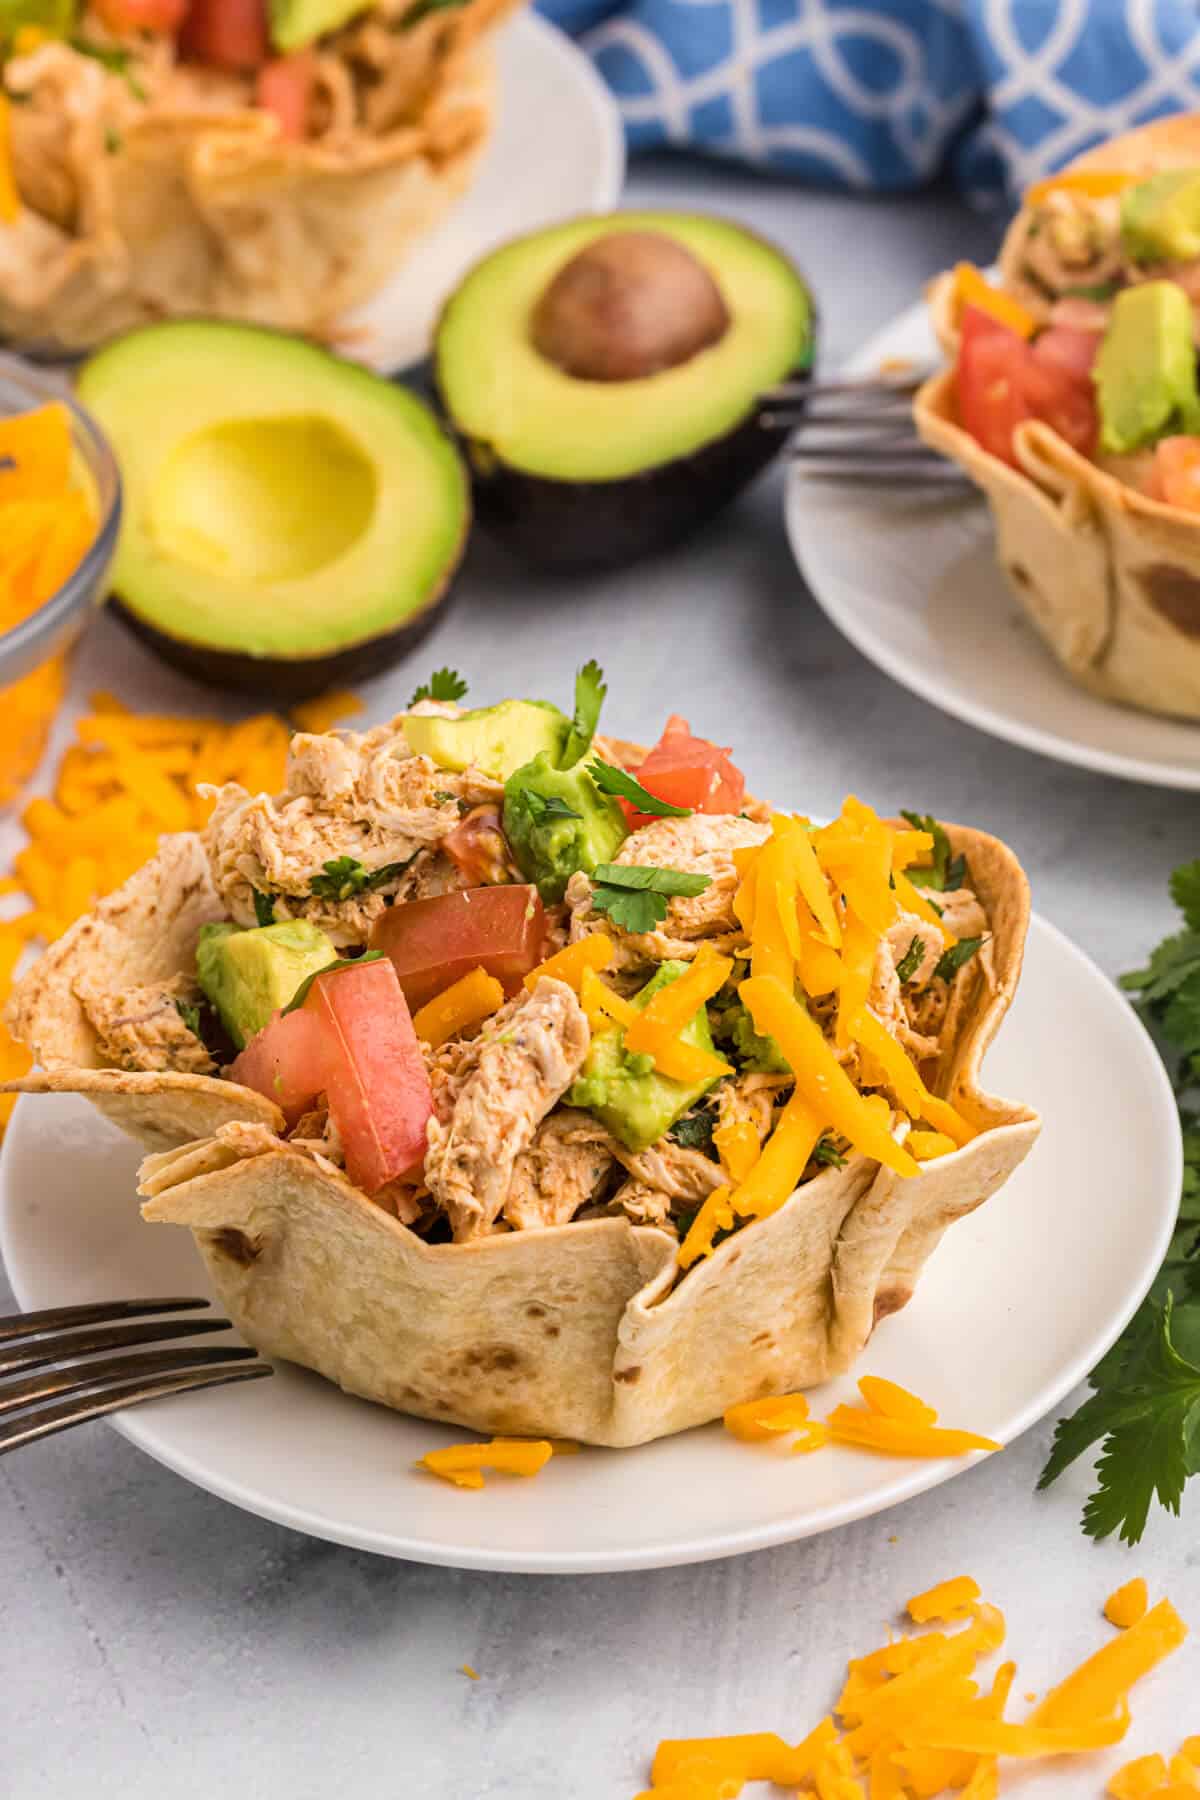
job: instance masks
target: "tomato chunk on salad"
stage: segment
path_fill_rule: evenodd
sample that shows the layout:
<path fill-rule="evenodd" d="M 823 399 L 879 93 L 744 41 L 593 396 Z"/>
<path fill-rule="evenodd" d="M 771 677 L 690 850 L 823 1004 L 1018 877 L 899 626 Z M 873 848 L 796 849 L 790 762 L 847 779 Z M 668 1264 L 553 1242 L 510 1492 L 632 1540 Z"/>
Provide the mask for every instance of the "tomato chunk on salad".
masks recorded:
<path fill-rule="evenodd" d="M 409 1006 L 415 1010 L 478 966 L 500 981 L 507 995 L 515 992 L 528 972 L 541 960 L 545 926 L 543 906 L 535 886 L 518 885 L 476 887 L 394 906 L 377 919 L 369 943 L 391 960 Z"/>
<path fill-rule="evenodd" d="M 1033 418 L 1043 421 L 1083 455 L 1094 451 L 1098 433 L 1098 419 L 1090 371 L 1100 341 L 1096 334 L 1057 327 L 1030 343 L 982 309 L 968 306 L 963 311 L 956 381 L 959 412 L 963 426 L 986 452 L 1015 467 L 1013 437 L 1017 426 Z"/>
<path fill-rule="evenodd" d="M 294 1127 L 324 1087 L 323 1034 L 318 1018 L 303 1008 L 283 1014 L 277 1012 L 270 1022 L 252 1038 L 230 1067 L 228 1078 L 267 1097 L 280 1107 L 289 1127 Z"/>
<path fill-rule="evenodd" d="M 258 69 L 271 55 L 266 0 L 190 0 L 180 39 L 180 46 L 185 55 L 203 63 L 235 73 Z M 114 5 L 128 0 L 113 0 Z"/>
<path fill-rule="evenodd" d="M 343 1142 L 348 1179 L 368 1193 L 375 1193 L 389 1182 L 414 1171 L 424 1161 L 427 1126 L 433 1107 L 430 1084 L 406 1001 L 392 964 L 382 956 L 316 976 L 302 1007 L 318 1021 L 323 1039 L 324 1088 L 330 1113 Z"/>
<path fill-rule="evenodd" d="M 693 735 L 687 720 L 678 714 L 670 716 L 661 738 L 639 767 L 630 771 L 650 794 L 667 803 L 710 815 L 740 812 L 745 796 L 745 778 L 730 759 L 730 750 Z M 655 815 L 639 812 L 630 804 L 623 801 L 632 830 L 650 821 Z"/>

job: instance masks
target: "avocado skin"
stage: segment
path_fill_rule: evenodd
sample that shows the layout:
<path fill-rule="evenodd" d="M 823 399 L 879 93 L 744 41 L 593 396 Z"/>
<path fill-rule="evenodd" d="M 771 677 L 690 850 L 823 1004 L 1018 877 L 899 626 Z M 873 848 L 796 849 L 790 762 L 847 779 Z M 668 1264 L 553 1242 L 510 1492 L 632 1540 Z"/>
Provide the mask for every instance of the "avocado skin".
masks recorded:
<path fill-rule="evenodd" d="M 453 566 L 447 570 L 441 589 L 394 630 L 312 658 L 259 657 L 215 648 L 163 633 L 121 603 L 119 593 L 112 596 L 107 607 L 143 645 L 184 674 L 207 685 L 252 694 L 283 705 L 297 703 L 335 687 L 356 685 L 388 670 L 415 650 L 438 624 L 453 595 L 455 579 L 469 528 L 469 520 Z"/>
<path fill-rule="evenodd" d="M 511 552 L 533 566 L 562 573 L 581 573 L 621 567 L 668 549 L 685 539 L 731 502 L 775 457 L 795 427 L 765 425 L 756 406 L 736 428 L 686 456 L 610 482 L 568 482 L 527 473 L 498 461 L 489 447 L 458 436 L 471 475 L 475 514 L 480 524 Z M 441 412 L 451 430 L 455 424 L 439 391 Z M 809 382 L 812 369 L 796 370 L 793 380 Z"/>

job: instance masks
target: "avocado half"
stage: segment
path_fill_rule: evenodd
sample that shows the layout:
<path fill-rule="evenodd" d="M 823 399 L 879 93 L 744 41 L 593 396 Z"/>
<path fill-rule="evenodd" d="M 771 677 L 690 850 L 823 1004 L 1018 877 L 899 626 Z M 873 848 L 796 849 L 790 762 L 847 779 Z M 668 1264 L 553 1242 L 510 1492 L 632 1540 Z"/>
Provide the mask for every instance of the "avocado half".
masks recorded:
<path fill-rule="evenodd" d="M 77 389 L 115 448 L 124 483 L 124 520 L 112 573 L 115 609 L 136 635 L 182 671 L 219 686 L 253 690 L 284 704 L 377 673 L 411 650 L 434 624 L 464 549 L 470 518 L 469 486 L 460 456 L 430 409 L 409 392 L 300 339 L 257 326 L 182 320 L 145 327 L 116 340 L 86 360 Z"/>
<path fill-rule="evenodd" d="M 766 423 L 758 396 L 782 380 L 808 378 L 815 356 L 816 320 L 811 293 L 801 274 L 776 247 L 727 219 L 648 211 L 578 218 L 508 243 L 468 273 L 442 312 L 435 338 L 435 376 L 440 401 L 468 456 L 479 520 L 516 552 L 537 565 L 571 571 L 620 565 L 678 542 L 733 499 L 782 447 L 789 428 Z M 679 282 L 668 257 L 660 291 L 646 287 L 640 267 L 630 277 L 643 285 L 636 299 L 659 323 L 663 354 L 675 361 L 633 374 L 617 340 L 608 360 L 590 343 L 580 346 L 580 359 L 604 374 L 578 373 L 569 354 L 579 315 L 567 314 L 561 330 L 545 329 L 547 298 L 574 274 L 573 293 L 593 298 L 586 326 L 619 337 L 629 326 L 619 272 L 586 267 L 603 238 L 628 243 L 631 235 L 680 247 L 716 295 L 716 322 L 699 280 Z M 690 349 L 685 315 L 681 335 L 674 327 L 687 312 L 698 313 Z"/>

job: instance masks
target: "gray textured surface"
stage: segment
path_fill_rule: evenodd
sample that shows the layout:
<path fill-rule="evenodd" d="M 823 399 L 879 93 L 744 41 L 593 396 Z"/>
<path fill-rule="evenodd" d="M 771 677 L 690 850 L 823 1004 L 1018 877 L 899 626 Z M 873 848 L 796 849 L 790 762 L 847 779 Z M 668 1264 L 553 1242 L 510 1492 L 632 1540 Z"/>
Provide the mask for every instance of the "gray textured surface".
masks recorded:
<path fill-rule="evenodd" d="M 494 1577 L 397 1564 L 305 1539 L 230 1508 L 159 1468 L 103 1427 L 91 1427 L 1 1462 L 0 1793 L 7 1800 L 153 1800 L 198 1795 L 324 1800 L 329 1794 L 467 1800 L 627 1800 L 648 1778 L 648 1754 L 660 1735 L 773 1728 L 797 1737 L 830 1705 L 846 1655 L 875 1643 L 902 1598 L 940 1577 L 970 1569 L 1009 1611 L 1021 1691 L 1040 1688 L 1102 1634 L 1096 1608 L 1112 1585 L 1142 1571 L 1200 1626 L 1200 1502 L 1193 1494 L 1179 1523 L 1157 1517 L 1138 1553 L 1089 1546 L 1076 1528 L 1084 1475 L 1037 1499 L 1031 1489 L 1050 1434 L 1045 1425 L 990 1462 L 897 1512 L 810 1542 L 736 1561 L 646 1575 L 555 1579 Z M 755 790 L 819 814 L 848 791 L 985 823 L 1015 844 L 1029 868 L 1040 909 L 1112 972 L 1130 965 L 1167 926 L 1166 873 L 1200 846 L 1200 802 L 1091 776 L 992 742 L 897 690 L 842 641 L 802 589 L 784 541 L 777 474 L 680 554 L 622 576 L 567 585 L 534 580 L 477 546 L 455 608 L 419 661 L 459 666 L 483 696 L 525 691 L 562 697 L 577 663 L 596 653 L 612 680 L 608 729 L 638 736 L 671 706 L 687 710 L 696 729 L 733 744 Z M 727 174 L 645 164 L 628 186 L 630 203 L 721 207 L 776 238 L 804 263 L 822 299 L 825 355 L 835 362 L 913 297 L 928 274 L 963 253 L 986 259 L 994 232 L 941 198 L 905 203 L 834 200 Z M 1196 1654 L 1189 1652 L 1141 1695 L 1125 1753 L 1174 1746 L 1185 1731 L 1200 1732 Z M 108 683 L 165 706 L 203 704 L 104 622 L 90 638 L 77 689 Z M 1098 1796 L 1112 1758 L 1057 1771 L 1055 1793 Z M 366 691 L 372 718 L 384 717 L 408 695 L 409 671 Z"/>

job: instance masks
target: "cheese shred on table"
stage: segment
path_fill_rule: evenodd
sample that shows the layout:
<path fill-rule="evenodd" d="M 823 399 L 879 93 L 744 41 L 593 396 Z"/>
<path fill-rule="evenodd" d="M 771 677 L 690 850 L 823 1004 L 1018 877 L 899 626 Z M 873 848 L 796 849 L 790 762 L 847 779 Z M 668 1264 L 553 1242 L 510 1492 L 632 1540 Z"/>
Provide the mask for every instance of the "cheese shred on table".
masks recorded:
<path fill-rule="evenodd" d="M 343 691 L 298 706 L 291 723 L 274 714 L 258 714 L 233 724 L 215 718 L 137 714 L 109 693 L 92 694 L 89 712 L 77 721 L 75 742 L 65 750 L 56 770 L 52 793 L 29 800 L 21 819 L 29 843 L 15 856 L 12 873 L 0 879 L 0 1016 L 20 960 L 28 950 L 54 941 L 102 895 L 112 892 L 155 853 L 160 834 L 202 828 L 213 803 L 196 792 L 197 784 L 237 781 L 252 792 L 278 792 L 284 785 L 288 744 L 294 726 L 325 731 L 335 721 L 361 709 L 356 697 Z M 14 1079 L 28 1072 L 32 1058 L 0 1025 L 0 1080 Z M 13 1097 L 0 1096 L 0 1132 L 12 1108 Z"/>
<path fill-rule="evenodd" d="M 959 1792 L 968 1800 L 996 1800 L 1003 1762 L 1081 1755 L 1118 1743 L 1130 1730 L 1130 1695 L 1138 1680 L 1183 1642 L 1187 1630 L 1167 1599 L 1160 1602 L 1056 1686 L 1032 1715 L 1020 1721 L 1008 1715 L 1018 1665 L 1008 1659 L 988 1678 L 980 1665 L 1004 1646 L 1008 1626 L 1000 1610 L 982 1600 L 976 1580 L 958 1575 L 909 1600 L 907 1611 L 913 1622 L 967 1620 L 958 1631 L 931 1630 L 895 1639 L 852 1661 L 834 1710 L 797 1743 L 774 1731 L 663 1740 L 653 1758 L 650 1784 L 635 1800 L 737 1800 L 747 1783 L 763 1781 L 828 1800 L 933 1800 L 942 1793 Z M 1194 1793 L 1200 1741 L 1190 1737 L 1169 1765 L 1163 1756 L 1141 1757 L 1119 1769 L 1108 1781 L 1113 1800 L 1145 1800 Z M 741 1408 L 748 1436 L 760 1435 L 749 1409 Z M 777 1401 L 756 1403 L 783 1418 L 786 1408 Z"/>

